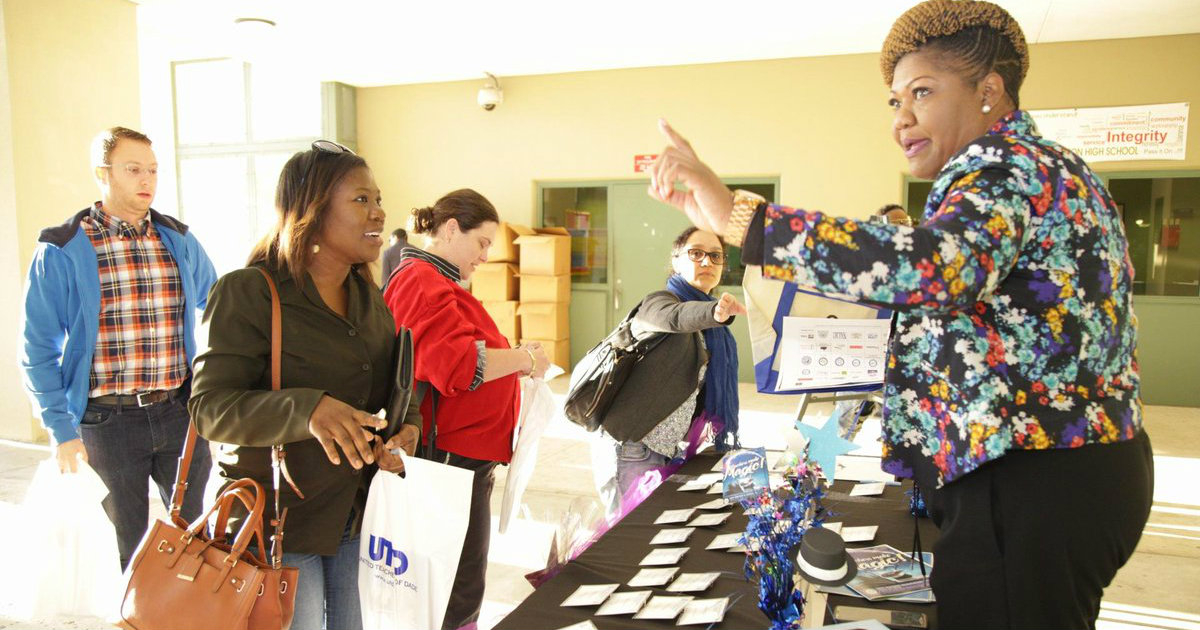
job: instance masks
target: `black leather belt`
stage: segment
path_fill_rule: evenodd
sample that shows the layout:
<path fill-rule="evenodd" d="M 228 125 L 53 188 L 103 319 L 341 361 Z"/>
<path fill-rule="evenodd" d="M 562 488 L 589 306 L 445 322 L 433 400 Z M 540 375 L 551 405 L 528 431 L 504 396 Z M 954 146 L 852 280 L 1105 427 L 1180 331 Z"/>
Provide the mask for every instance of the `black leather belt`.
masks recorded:
<path fill-rule="evenodd" d="M 89 402 L 105 406 L 138 407 L 146 407 L 171 400 L 177 397 L 179 389 L 173 390 L 157 390 L 128 395 L 105 395 L 91 398 Z"/>

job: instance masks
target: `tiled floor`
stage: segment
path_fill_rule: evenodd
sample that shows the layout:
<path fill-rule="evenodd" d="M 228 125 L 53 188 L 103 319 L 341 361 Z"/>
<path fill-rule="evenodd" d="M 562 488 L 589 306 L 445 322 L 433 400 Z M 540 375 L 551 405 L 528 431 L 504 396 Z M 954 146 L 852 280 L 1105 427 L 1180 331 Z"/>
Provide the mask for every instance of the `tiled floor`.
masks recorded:
<path fill-rule="evenodd" d="M 1098 627 L 1107 630 L 1119 628 L 1160 628 L 1200 630 L 1200 483 L 1200 408 L 1148 407 L 1146 424 L 1154 445 L 1156 472 L 1155 506 L 1138 550 L 1107 591 Z M 600 510 L 592 474 L 592 452 L 600 445 L 596 438 L 559 417 L 552 421 L 540 445 L 535 472 L 524 495 L 524 505 L 504 535 L 493 531 L 485 605 L 480 626 L 487 630 L 533 591 L 523 576 L 545 565 L 553 532 L 563 522 L 586 520 Z M 743 441 L 748 446 L 762 445 L 778 450 L 797 440 L 790 427 L 796 404 L 795 398 L 761 395 L 742 385 Z M 45 448 L 0 443 L 0 523 L 11 522 L 38 462 L 49 454 Z M 64 618 L 18 621 L 4 615 L 14 604 L 0 591 L 0 628 L 109 628 L 96 618 Z M 506 470 L 501 467 L 493 497 L 493 514 L 499 516 Z M 552 388 L 560 397 L 567 386 L 565 377 L 552 381 Z M 828 405 L 811 405 L 809 414 L 828 414 Z M 6 573 L 16 570 L 7 562 L 1 571 Z"/>

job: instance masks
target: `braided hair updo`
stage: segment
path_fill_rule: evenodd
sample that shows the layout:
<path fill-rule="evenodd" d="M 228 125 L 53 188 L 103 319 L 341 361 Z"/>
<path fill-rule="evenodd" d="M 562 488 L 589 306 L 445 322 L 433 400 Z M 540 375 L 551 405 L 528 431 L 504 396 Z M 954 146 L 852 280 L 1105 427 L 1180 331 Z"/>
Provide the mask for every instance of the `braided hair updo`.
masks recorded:
<path fill-rule="evenodd" d="M 1028 48 L 1022 30 L 1014 18 L 1000 6 L 981 0 L 927 0 L 910 9 L 897 19 L 883 44 L 880 60 L 883 77 L 887 85 L 891 86 L 896 65 L 902 57 L 917 50 L 935 52 L 944 64 L 961 73 L 969 84 L 976 84 L 991 72 L 995 72 L 1003 79 L 1005 90 L 1015 106 L 1019 107 L 1019 90 L 1029 68 Z"/>

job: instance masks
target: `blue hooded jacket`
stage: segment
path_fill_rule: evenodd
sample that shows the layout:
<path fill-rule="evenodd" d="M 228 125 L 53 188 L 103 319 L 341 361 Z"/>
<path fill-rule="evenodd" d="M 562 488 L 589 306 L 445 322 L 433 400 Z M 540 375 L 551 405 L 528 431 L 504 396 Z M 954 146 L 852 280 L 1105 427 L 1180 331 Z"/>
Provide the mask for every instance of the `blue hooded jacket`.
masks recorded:
<path fill-rule="evenodd" d="M 87 404 L 92 361 L 97 339 L 101 302 L 98 261 L 94 247 L 80 223 L 92 210 L 88 206 L 62 225 L 43 230 L 29 270 L 24 297 L 21 361 L 25 386 L 30 395 L 35 413 L 49 432 L 55 445 L 79 438 L 78 426 Z M 196 352 L 194 332 L 197 310 L 204 310 L 210 288 L 216 280 L 216 270 L 199 242 L 182 222 L 151 209 L 150 217 L 178 267 L 185 299 L 183 334 L 187 359 L 190 366 Z"/>

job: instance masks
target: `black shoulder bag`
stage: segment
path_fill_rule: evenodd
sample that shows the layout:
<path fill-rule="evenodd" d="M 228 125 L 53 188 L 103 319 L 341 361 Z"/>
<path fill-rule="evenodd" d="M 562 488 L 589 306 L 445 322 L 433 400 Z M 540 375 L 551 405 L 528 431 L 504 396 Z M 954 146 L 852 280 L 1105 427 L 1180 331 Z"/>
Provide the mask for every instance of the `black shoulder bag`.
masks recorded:
<path fill-rule="evenodd" d="M 568 419 L 590 431 L 594 431 L 601 426 L 610 407 L 636 365 L 665 338 L 667 333 L 657 333 L 640 340 L 636 339 L 631 330 L 632 322 L 641 306 L 640 301 L 612 332 L 587 353 L 574 368 L 565 406 L 565 413 Z"/>

